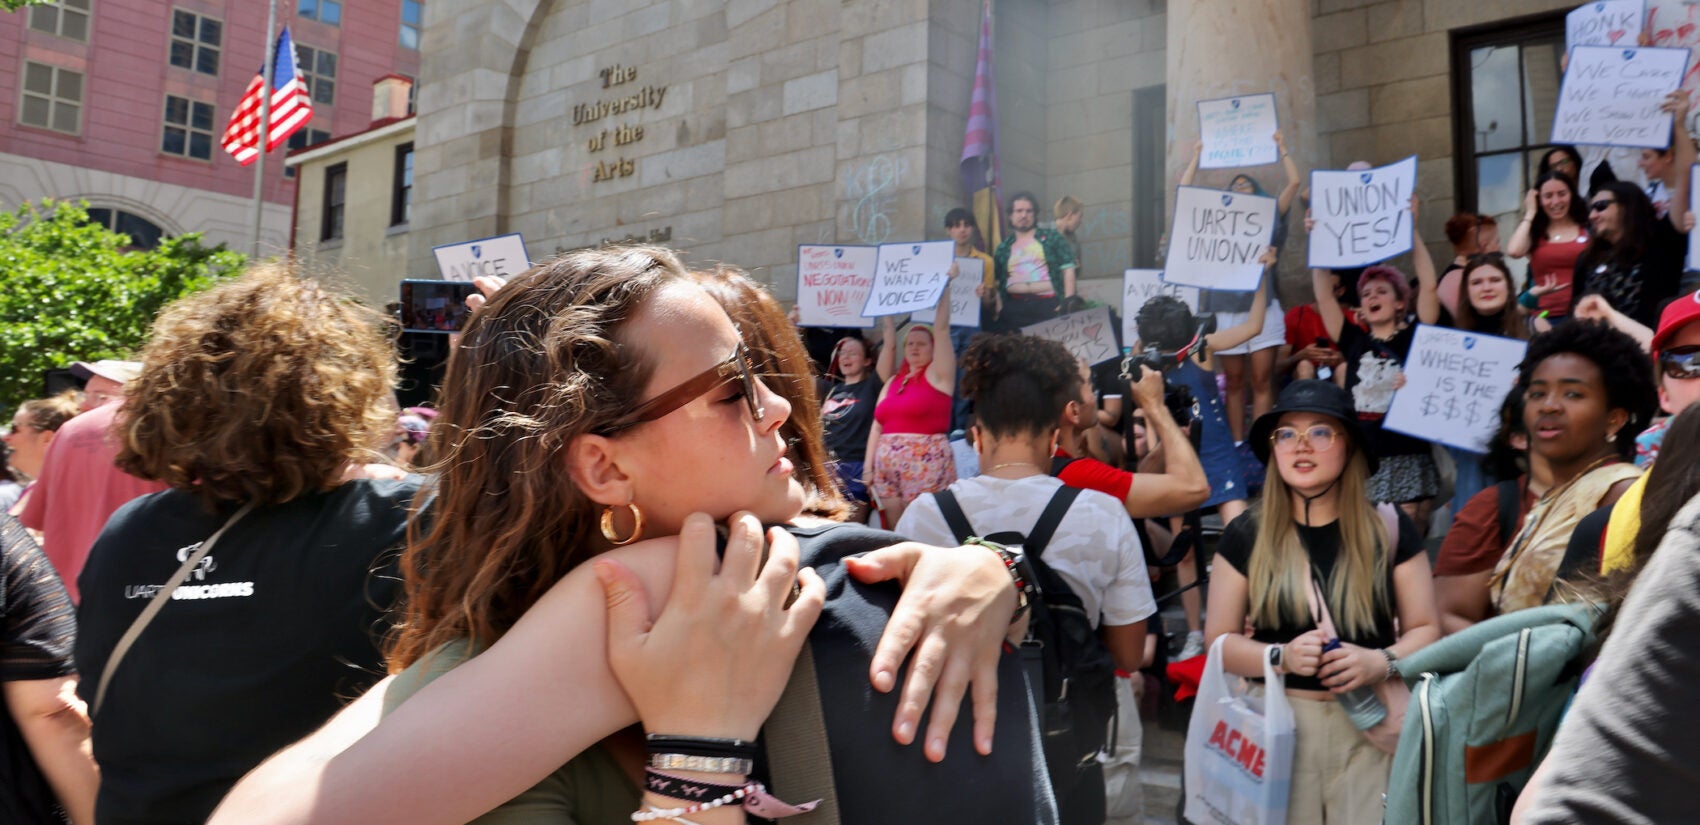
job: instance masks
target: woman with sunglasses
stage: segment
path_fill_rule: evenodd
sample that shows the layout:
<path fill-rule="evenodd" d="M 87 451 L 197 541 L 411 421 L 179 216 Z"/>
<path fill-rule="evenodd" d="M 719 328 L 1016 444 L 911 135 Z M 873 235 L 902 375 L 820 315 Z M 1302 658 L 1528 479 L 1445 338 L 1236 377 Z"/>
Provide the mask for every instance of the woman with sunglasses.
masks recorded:
<path fill-rule="evenodd" d="M 1385 515 L 1372 503 L 1366 483 L 1379 462 L 1364 446 L 1363 431 L 1349 394 L 1329 381 L 1299 380 L 1284 389 L 1275 407 L 1252 425 L 1251 444 L 1268 468 L 1261 502 L 1227 526 L 1216 549 L 1219 559 L 1210 581 L 1206 633 L 1213 645 L 1220 638 L 1223 666 L 1228 672 L 1254 679 L 1261 676 L 1266 658 L 1282 673 L 1297 725 L 1288 823 L 1379 822 L 1391 758 L 1361 735 L 1336 697 L 1396 677 L 1395 662 L 1439 638 L 1428 562 L 1416 524 L 1392 508 Z M 1242 634 L 1248 619 L 1255 632 Z"/>
<path fill-rule="evenodd" d="M 1603 324 L 1577 319 L 1531 339 L 1516 391 L 1525 395 L 1524 421 L 1531 440 L 1530 451 L 1545 460 L 1551 487 L 1537 500 L 1489 579 L 1489 616 L 1549 603 L 1556 596 L 1552 586 L 1567 544 L 1581 519 L 1599 507 L 1615 502 L 1641 472 L 1627 460 L 1633 454 L 1635 438 L 1649 423 L 1656 399 L 1649 361 L 1639 345 L 1628 336 Z"/>
<path fill-rule="evenodd" d="M 865 452 L 864 480 L 885 527 L 890 528 L 900 520 L 905 509 L 917 496 L 944 489 L 956 479 L 955 461 L 948 438 L 956 383 L 956 356 L 948 337 L 951 304 L 948 285 L 938 304 L 933 325 L 910 323 L 903 336 L 902 359 L 879 394 Z M 890 315 L 882 318 L 883 342 L 880 360 L 882 375 L 896 356 L 896 318 Z M 935 330 L 946 332 L 942 346 L 936 341 Z M 954 277 L 957 269 L 953 263 L 950 274 Z"/>
<path fill-rule="evenodd" d="M 624 728 L 641 719 L 647 732 L 753 740 L 784 685 L 806 624 L 794 612 L 820 608 L 820 577 L 804 570 L 797 604 L 786 610 L 799 544 L 786 531 L 768 531 L 772 559 L 760 564 L 761 523 L 797 522 L 811 493 L 831 498 L 831 482 L 799 341 L 780 311 L 753 287 L 728 291 L 744 333 L 664 249 L 583 250 L 542 265 L 503 288 L 472 319 L 450 361 L 435 441 L 445 457 L 430 518 L 417 524 L 406 558 L 407 612 L 391 668 L 409 667 L 404 692 L 450 668 L 376 725 L 383 698 L 370 693 L 309 740 L 285 752 L 239 786 L 213 822 L 464 822 L 513 799 L 495 822 L 541 810 L 561 822 L 629 819 L 644 779 L 644 740 Z M 860 676 L 818 680 L 832 752 L 874 754 L 865 763 L 833 765 L 843 822 L 895 820 L 950 805 L 1020 821 L 1055 821 L 1029 716 L 1007 711 L 993 731 L 997 677 L 1019 686 L 1018 664 L 998 653 L 1017 600 L 1005 563 L 990 552 L 926 552 L 886 534 L 817 522 L 796 532 L 817 560 L 832 562 L 848 546 L 874 553 L 825 567 L 835 599 L 865 599 L 865 609 L 893 613 L 893 633 L 876 644 L 853 622 L 822 623 L 812 644 L 816 671 Z M 718 576 L 710 522 L 738 512 Z M 975 725 L 946 735 L 971 682 Z M 935 677 L 939 681 L 923 752 L 902 745 L 916 739 Z M 743 810 L 731 806 L 685 817 L 699 823 L 741 821 Z M 850 582 L 845 571 L 865 582 L 900 578 L 904 596 Z M 910 647 L 918 652 L 899 693 L 890 693 Z M 728 785 L 744 782 L 742 774 L 697 778 Z M 684 804 L 649 794 L 650 809 Z M 928 781 L 947 791 L 927 793 L 908 784 Z M 876 776 L 890 784 L 878 793 L 866 787 Z M 666 604 L 646 634 L 646 619 Z"/>
<path fill-rule="evenodd" d="M 1526 307 L 1535 313 L 1545 313 L 1550 322 L 1570 315 L 1570 289 L 1578 258 L 1589 243 L 1587 206 L 1575 183 L 1575 173 L 1554 170 L 1541 173 L 1525 197 L 1523 216 L 1506 246 L 1506 253 L 1514 259 L 1529 258 L 1530 294 L 1523 299 Z"/>

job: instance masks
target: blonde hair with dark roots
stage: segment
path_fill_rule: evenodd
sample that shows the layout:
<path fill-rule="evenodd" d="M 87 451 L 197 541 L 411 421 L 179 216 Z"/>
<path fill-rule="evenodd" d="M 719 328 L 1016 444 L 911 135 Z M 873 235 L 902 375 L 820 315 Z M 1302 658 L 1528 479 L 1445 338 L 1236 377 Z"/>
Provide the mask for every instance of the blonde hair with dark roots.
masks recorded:
<path fill-rule="evenodd" d="M 1360 448 L 1354 445 L 1338 483 L 1340 548 L 1327 591 L 1337 632 L 1359 637 L 1376 633 L 1378 607 L 1391 604 L 1387 583 L 1393 542 L 1367 491 L 1368 463 Z M 1257 520 L 1254 546 L 1248 564 L 1249 618 L 1256 627 L 1307 626 L 1312 618 L 1304 581 L 1310 559 L 1299 539 L 1289 490 L 1273 459 L 1269 462 Z"/>
<path fill-rule="evenodd" d="M 116 463 L 123 471 L 194 494 L 210 507 L 223 502 L 282 503 L 339 485 L 349 463 L 381 442 L 394 422 L 385 404 L 395 380 L 395 354 L 383 316 L 281 264 L 263 264 L 236 279 L 172 303 L 159 314 L 141 357 L 142 367 L 118 413 L 123 439 Z"/>
<path fill-rule="evenodd" d="M 20 405 L 19 409 L 28 425 L 39 432 L 56 432 L 66 421 L 80 413 L 81 393 L 73 388 L 46 398 L 29 400 Z"/>
<path fill-rule="evenodd" d="M 406 599 L 402 619 L 390 643 L 389 666 L 396 673 L 447 641 L 467 637 L 479 646 L 495 642 L 545 593 L 597 547 L 597 506 L 573 483 L 563 455 L 572 439 L 613 422 L 636 403 L 654 370 L 637 342 L 622 339 L 622 328 L 662 286 L 689 279 L 672 252 L 660 247 L 634 246 L 576 250 L 530 269 L 496 292 L 468 322 L 448 361 L 441 403 L 428 442 L 438 459 L 434 497 L 420 497 L 402 563 Z"/>

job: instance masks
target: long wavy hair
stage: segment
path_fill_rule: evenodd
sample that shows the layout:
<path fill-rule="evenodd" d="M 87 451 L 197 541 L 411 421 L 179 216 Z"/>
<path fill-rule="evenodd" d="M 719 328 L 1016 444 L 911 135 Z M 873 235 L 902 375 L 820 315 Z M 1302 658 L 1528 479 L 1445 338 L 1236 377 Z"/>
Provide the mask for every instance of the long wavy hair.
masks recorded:
<path fill-rule="evenodd" d="M 384 317 L 282 264 L 263 264 L 239 278 L 168 305 L 159 316 L 141 356 L 143 366 L 117 415 L 123 438 L 116 464 L 129 474 L 191 493 L 210 507 L 227 502 L 282 503 L 338 485 L 347 466 L 383 443 L 395 419 L 387 405 L 395 380 L 395 352 Z"/>
<path fill-rule="evenodd" d="M 1534 183 L 1534 189 L 1538 192 L 1543 185 L 1550 181 L 1559 181 L 1568 188 L 1570 196 L 1570 204 L 1567 215 L 1584 234 L 1589 231 L 1589 211 L 1588 199 L 1581 194 L 1578 183 L 1571 177 L 1557 171 L 1546 171 L 1538 175 Z M 1530 253 L 1545 243 L 1551 220 L 1544 209 L 1537 206 L 1530 228 Z"/>
<path fill-rule="evenodd" d="M 1457 329 L 1524 340 L 1529 338 L 1528 326 L 1518 305 L 1516 285 L 1500 253 L 1475 254 L 1468 258 L 1460 277 L 1459 294 L 1454 325 Z M 1481 315 L 1470 299 L 1469 281 L 1473 273 L 1484 268 L 1498 273 L 1504 285 L 1507 301 L 1497 314 Z"/>
<path fill-rule="evenodd" d="M 661 287 L 690 278 L 670 251 L 658 247 L 638 246 L 577 250 L 530 269 L 499 290 L 469 320 L 448 360 L 441 403 L 428 443 L 439 458 L 433 496 L 416 507 L 402 561 L 406 604 L 389 648 L 391 671 L 399 671 L 445 642 L 466 636 L 479 646 L 493 643 L 539 598 L 597 547 L 597 507 L 571 480 L 563 452 L 572 439 L 610 423 L 637 403 L 655 368 L 623 334 L 625 325 Z"/>
<path fill-rule="evenodd" d="M 1378 616 L 1391 604 L 1388 583 L 1393 541 L 1367 492 L 1368 465 L 1360 447 L 1348 443 L 1351 450 L 1338 484 L 1340 548 L 1329 582 L 1324 583 L 1337 632 L 1356 637 L 1376 633 Z M 1268 463 L 1263 494 L 1258 506 L 1255 544 L 1248 563 L 1249 615 L 1253 624 L 1260 627 L 1305 626 L 1312 620 L 1304 579 L 1311 562 L 1298 536 L 1290 491 L 1273 459 Z"/>

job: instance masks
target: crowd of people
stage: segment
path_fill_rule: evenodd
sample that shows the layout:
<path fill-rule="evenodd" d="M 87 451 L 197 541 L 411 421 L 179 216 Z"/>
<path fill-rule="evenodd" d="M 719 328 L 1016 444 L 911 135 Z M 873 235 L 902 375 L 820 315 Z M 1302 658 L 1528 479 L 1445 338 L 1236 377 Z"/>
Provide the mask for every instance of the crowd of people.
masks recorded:
<path fill-rule="evenodd" d="M 397 409 L 392 321 L 281 264 L 265 264 L 163 310 L 138 360 L 76 363 L 84 388 L 22 403 L 12 416 L 0 500 L 0 615 L 4 628 L 0 819 L 9 822 L 728 822 L 798 815 L 824 803 L 844 822 L 962 820 L 1081 823 L 1140 822 L 1140 673 L 1162 657 L 1217 656 L 1226 672 L 1257 680 L 1273 665 L 1295 714 L 1289 822 L 1380 822 L 1394 746 L 1353 697 L 1413 678 L 1399 664 L 1441 639 L 1505 614 L 1579 601 L 1602 608 L 1593 669 L 1522 803 L 1524 822 L 1679 819 L 1690 744 L 1661 721 L 1693 691 L 1694 539 L 1700 483 L 1700 292 L 1682 294 L 1693 145 L 1676 95 L 1674 150 L 1644 153 L 1648 188 L 1582 173 L 1574 148 L 1549 151 L 1507 240 L 1492 217 L 1459 213 L 1444 223 L 1454 258 L 1440 271 L 1415 231 L 1409 273 L 1391 264 L 1311 273 L 1312 300 L 1283 310 L 1275 276 L 1289 223 L 1309 228 L 1301 175 L 1280 138 L 1279 221 L 1255 292 L 1207 292 L 1196 309 L 1165 295 L 1141 305 L 1125 357 L 1096 365 L 1020 328 L 1081 308 L 1080 200 L 1060 198 L 1048 226 L 1032 193 L 1008 199 L 1008 235 L 985 251 L 969 210 L 944 216 L 958 258 L 979 260 L 982 329 L 955 324 L 945 299 L 929 324 L 880 320 L 876 332 L 801 330 L 759 282 L 730 267 L 692 272 L 663 247 L 617 246 L 569 252 L 506 282 L 481 280 L 432 405 Z M 1527 341 L 1488 455 L 1433 443 L 1382 426 L 1420 323 Z M 1093 667 L 1111 675 L 1117 732 L 1086 731 L 1087 759 L 1059 761 L 1057 708 L 1084 701 Z M 1173 569 L 1184 626 L 1165 627 L 1153 583 Z M 1243 173 L 1226 184 L 1237 193 L 1270 191 Z M 1064 637 L 1072 659 L 1034 651 Z M 1505 258 L 1528 258 L 1526 279 Z"/>

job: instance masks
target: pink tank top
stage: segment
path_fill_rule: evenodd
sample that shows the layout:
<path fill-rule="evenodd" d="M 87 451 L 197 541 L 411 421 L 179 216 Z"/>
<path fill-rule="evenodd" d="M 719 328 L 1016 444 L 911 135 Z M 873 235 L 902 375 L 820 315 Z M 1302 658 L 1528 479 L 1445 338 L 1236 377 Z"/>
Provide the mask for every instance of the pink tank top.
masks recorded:
<path fill-rule="evenodd" d="M 901 374 L 894 376 L 887 388 L 885 397 L 875 408 L 875 418 L 885 434 L 905 434 L 940 435 L 948 433 L 953 399 L 936 388 L 928 381 L 924 373 L 915 375 Z"/>

